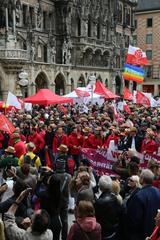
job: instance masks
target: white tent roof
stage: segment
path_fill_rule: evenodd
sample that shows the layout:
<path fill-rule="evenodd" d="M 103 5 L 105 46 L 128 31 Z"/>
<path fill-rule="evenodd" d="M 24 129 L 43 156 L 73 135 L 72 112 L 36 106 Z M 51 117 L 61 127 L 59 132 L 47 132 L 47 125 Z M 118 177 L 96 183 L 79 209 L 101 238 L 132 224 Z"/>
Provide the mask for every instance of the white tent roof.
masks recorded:
<path fill-rule="evenodd" d="M 79 98 L 76 93 L 75 90 L 70 93 L 63 96 L 65 97 L 72 98 Z M 92 96 L 92 91 L 88 89 L 87 89 L 84 87 L 78 87 L 77 89 L 88 92 L 90 95 L 90 97 L 83 97 L 86 98 L 91 98 L 92 97 L 91 94 Z M 103 97 L 97 94 L 93 93 L 93 99 L 98 98 L 100 98 Z"/>

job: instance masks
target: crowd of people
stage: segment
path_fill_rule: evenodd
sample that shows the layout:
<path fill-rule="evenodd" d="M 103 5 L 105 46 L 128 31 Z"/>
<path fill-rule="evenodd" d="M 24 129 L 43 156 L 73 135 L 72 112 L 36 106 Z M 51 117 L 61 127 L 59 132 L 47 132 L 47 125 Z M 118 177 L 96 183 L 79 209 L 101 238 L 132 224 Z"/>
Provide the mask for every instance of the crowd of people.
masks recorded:
<path fill-rule="evenodd" d="M 53 240 L 90 240 L 146 240 L 160 240 L 160 166 L 154 155 L 160 156 L 160 109 L 129 104 L 130 112 L 120 111 L 116 115 L 112 103 L 106 102 L 101 106 L 89 104 L 85 112 L 82 106 L 75 105 L 55 106 L 34 106 L 31 112 L 20 111 L 16 112 L 10 111 L 5 114 L 16 128 L 12 135 L 0 130 L 0 167 L 1 171 L 0 200 L 0 240 L 22 240 Z M 100 175 L 92 166 L 91 162 L 82 156 L 81 148 L 102 149 L 109 149 L 112 142 L 121 153 L 113 164 L 112 170 L 115 174 L 111 176 L 107 174 Z M 141 169 L 141 160 L 138 153 L 149 154 L 154 157 L 148 161 L 145 169 Z M 73 214 L 75 220 L 70 228 L 68 226 L 68 214 Z"/>

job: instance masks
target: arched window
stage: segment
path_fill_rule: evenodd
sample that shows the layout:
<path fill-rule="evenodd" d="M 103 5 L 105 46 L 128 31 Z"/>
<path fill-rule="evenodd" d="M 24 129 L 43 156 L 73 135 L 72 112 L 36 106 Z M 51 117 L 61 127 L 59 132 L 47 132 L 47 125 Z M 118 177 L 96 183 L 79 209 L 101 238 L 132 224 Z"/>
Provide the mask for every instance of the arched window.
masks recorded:
<path fill-rule="evenodd" d="M 64 95 L 65 93 L 65 79 L 63 75 L 64 74 L 59 73 L 56 77 L 55 82 L 55 93 L 59 95 Z"/>
<path fill-rule="evenodd" d="M 39 73 L 35 80 L 36 86 L 36 91 L 37 91 L 44 88 L 48 88 L 48 80 L 46 74 L 44 72 L 40 72 L 42 73 Z"/>
<path fill-rule="evenodd" d="M 79 78 L 77 83 L 77 87 L 85 87 L 85 79 L 82 73 L 80 77 L 81 78 Z"/>
<path fill-rule="evenodd" d="M 98 20 L 97 27 L 97 39 L 100 39 L 101 37 L 101 26 L 99 21 Z"/>
<path fill-rule="evenodd" d="M 105 87 L 108 87 L 108 79 L 106 77 L 105 83 Z"/>
<path fill-rule="evenodd" d="M 81 36 L 81 20 L 78 16 L 77 21 L 77 35 L 80 36 Z"/>
<path fill-rule="evenodd" d="M 92 26 L 91 21 L 91 17 L 89 15 L 88 24 L 88 37 L 91 37 L 92 35 L 92 27 L 91 24 Z"/>
<path fill-rule="evenodd" d="M 131 24 L 131 8 L 127 8 L 126 17 L 126 23 L 129 27 Z"/>
<path fill-rule="evenodd" d="M 119 3 L 118 6 L 118 23 L 121 24 L 122 24 L 123 20 L 123 7 L 122 3 Z"/>

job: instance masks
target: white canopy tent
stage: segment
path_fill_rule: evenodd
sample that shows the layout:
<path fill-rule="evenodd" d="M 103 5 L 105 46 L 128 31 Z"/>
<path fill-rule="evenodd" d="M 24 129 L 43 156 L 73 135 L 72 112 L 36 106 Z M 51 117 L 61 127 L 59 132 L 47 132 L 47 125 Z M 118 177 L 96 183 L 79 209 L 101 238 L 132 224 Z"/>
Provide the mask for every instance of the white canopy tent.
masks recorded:
<path fill-rule="evenodd" d="M 93 93 L 93 95 L 92 94 L 92 89 L 87 88 L 83 87 L 78 87 L 77 89 L 79 90 L 88 92 L 91 95 L 88 97 L 78 97 L 78 96 L 75 90 L 70 93 L 66 95 L 64 95 L 64 97 L 71 98 L 73 98 L 74 103 L 78 103 L 79 105 L 84 104 L 86 105 L 87 104 L 92 101 L 93 104 L 98 103 L 98 105 L 102 105 L 104 102 L 104 98 L 101 96 L 97 94 Z M 93 100 L 92 97 L 92 95 L 93 96 Z"/>

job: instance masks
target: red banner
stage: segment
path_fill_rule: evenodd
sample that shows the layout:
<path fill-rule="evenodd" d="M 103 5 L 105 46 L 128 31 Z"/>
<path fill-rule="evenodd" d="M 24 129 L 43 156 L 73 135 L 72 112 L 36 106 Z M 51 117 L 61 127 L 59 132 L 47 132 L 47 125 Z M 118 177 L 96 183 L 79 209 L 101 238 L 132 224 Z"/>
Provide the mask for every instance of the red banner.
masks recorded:
<path fill-rule="evenodd" d="M 115 161 L 117 161 L 118 157 L 122 152 L 123 151 L 115 150 L 97 149 L 95 149 L 81 148 L 82 158 L 87 158 L 90 162 L 92 166 L 100 175 L 103 174 L 115 175 L 115 174 L 112 170 L 112 166 Z M 156 155 L 151 155 L 147 154 L 145 155 L 138 153 L 138 157 L 139 157 L 141 162 L 140 164 L 141 168 L 146 168 L 149 160 L 154 159 L 160 162 L 160 156 Z"/>

